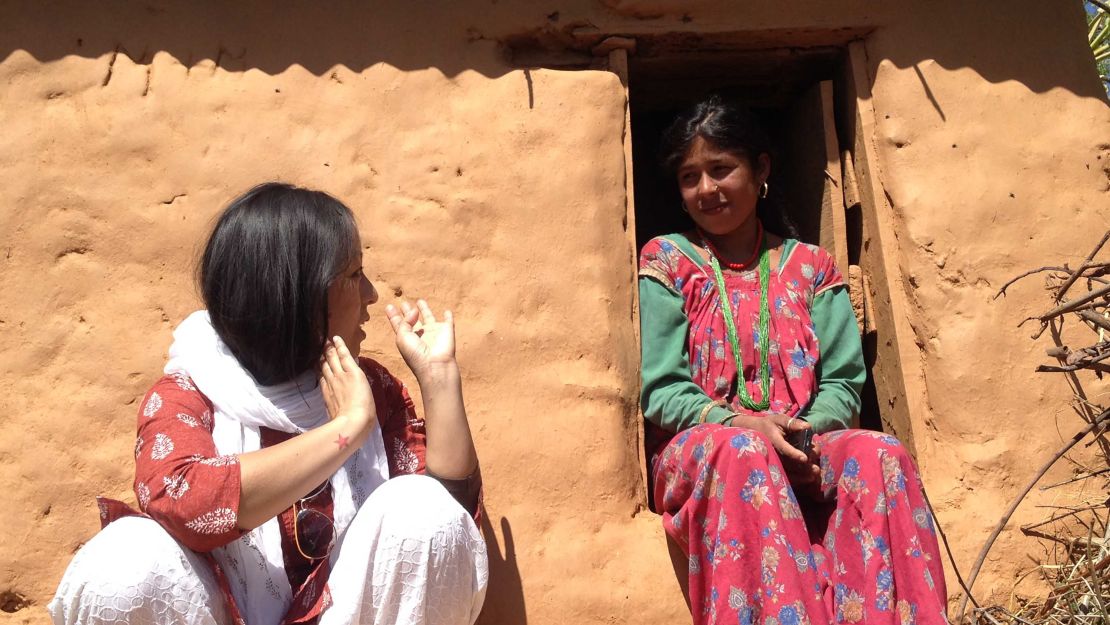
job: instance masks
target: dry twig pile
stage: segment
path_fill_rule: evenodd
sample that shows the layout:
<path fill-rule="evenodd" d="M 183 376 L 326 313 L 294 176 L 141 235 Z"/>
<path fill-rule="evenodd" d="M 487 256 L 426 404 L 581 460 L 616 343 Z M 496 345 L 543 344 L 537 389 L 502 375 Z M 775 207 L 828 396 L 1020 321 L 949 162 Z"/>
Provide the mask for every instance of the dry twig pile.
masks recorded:
<path fill-rule="evenodd" d="M 1046 286 L 1052 293 L 1054 306 L 1044 314 L 1024 320 L 1019 326 L 1034 320 L 1040 324 L 1032 338 L 1037 340 L 1049 329 L 1054 343 L 1045 353 L 1057 362 L 1038 366 L 1036 371 L 1062 373 L 1074 392 L 1073 408 L 1084 424 L 1034 475 L 999 521 L 983 547 L 966 583 L 957 573 L 965 594 L 956 622 L 983 625 L 1110 625 L 1110 482 L 1110 442 L 1106 436 L 1110 426 L 1110 409 L 1098 398 L 1088 397 L 1081 384 L 1092 375 L 1099 379 L 1110 370 L 1110 261 L 1095 260 L 1110 238 L 1108 231 L 1079 267 L 1045 266 L 1027 272 L 1006 283 L 995 297 L 1002 296 L 1013 283 L 1032 275 L 1046 273 Z M 992 545 L 1024 498 L 1061 457 L 1075 465 L 1072 478 L 1040 487 L 1041 492 L 1064 486 L 1093 486 L 1083 490 L 1089 495 L 1068 505 L 1044 506 L 1051 509 L 1045 520 L 1021 526 L 1025 534 L 1047 540 L 1052 546 L 1050 557 L 1026 574 L 1040 573 L 1052 589 L 1042 598 L 1017 600 L 1008 605 L 981 605 L 970 591 Z M 1082 345 L 1074 348 L 1064 343 L 1064 326 L 1069 321 L 1093 331 L 1069 334 L 1073 338 L 1084 337 Z M 1086 448 L 1096 447 L 1095 462 L 1084 463 L 1069 454 L 1081 441 Z M 967 607 L 969 601 L 974 605 L 969 615 Z"/>

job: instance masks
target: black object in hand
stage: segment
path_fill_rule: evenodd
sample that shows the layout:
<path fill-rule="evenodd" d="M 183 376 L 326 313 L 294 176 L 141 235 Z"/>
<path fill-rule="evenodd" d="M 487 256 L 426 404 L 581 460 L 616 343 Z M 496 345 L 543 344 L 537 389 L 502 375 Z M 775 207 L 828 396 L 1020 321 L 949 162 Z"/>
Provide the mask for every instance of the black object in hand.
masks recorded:
<path fill-rule="evenodd" d="M 809 455 L 813 447 L 813 431 L 811 427 L 803 430 L 792 432 L 786 438 L 787 442 L 797 449 L 808 455 Z"/>

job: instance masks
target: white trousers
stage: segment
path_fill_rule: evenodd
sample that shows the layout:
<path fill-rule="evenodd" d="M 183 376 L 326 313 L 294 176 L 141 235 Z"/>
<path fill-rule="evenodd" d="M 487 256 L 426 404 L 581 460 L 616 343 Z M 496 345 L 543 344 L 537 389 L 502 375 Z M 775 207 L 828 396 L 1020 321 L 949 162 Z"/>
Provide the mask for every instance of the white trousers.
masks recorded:
<path fill-rule="evenodd" d="M 343 535 L 373 536 L 364 550 L 345 549 L 342 537 L 333 552 L 329 586 L 334 604 L 321 615 L 319 625 L 473 625 L 484 601 L 488 576 L 486 545 L 473 520 L 436 480 L 422 476 L 402 476 L 389 480 L 371 494 Z M 209 566 L 201 557 L 177 543 L 158 523 L 143 517 L 125 517 L 110 524 L 76 552 L 48 609 L 55 625 L 227 625 L 231 621 L 224 600 Z M 242 614 L 248 625 L 268 625 L 253 622 L 250 614 Z"/>

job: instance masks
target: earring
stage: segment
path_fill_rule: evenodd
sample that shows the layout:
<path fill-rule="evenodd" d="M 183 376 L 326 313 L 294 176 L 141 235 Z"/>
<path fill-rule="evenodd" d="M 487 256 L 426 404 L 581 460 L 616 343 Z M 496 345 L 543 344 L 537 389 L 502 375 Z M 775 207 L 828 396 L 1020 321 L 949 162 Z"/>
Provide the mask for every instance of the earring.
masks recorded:
<path fill-rule="evenodd" d="M 764 180 L 760 189 L 759 196 L 761 198 L 767 198 L 769 191 L 769 187 L 768 183 Z"/>
<path fill-rule="evenodd" d="M 714 187 L 714 191 L 717 192 L 719 192 L 719 185 L 715 185 Z"/>

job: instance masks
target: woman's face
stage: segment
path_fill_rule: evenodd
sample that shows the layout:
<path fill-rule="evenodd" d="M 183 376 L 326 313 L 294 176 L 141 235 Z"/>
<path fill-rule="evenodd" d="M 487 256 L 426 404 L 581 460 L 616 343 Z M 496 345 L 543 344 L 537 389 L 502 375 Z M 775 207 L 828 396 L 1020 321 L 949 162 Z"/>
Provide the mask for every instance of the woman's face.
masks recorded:
<path fill-rule="evenodd" d="M 684 205 L 695 222 L 702 230 L 715 235 L 724 235 L 734 231 L 754 216 L 760 188 L 770 174 L 770 160 L 768 154 L 761 154 L 756 161 L 754 170 L 750 160 L 742 155 L 722 150 L 699 136 L 695 138 L 678 170 L 677 178 Z"/>
<path fill-rule="evenodd" d="M 357 357 L 362 340 L 366 337 L 360 326 L 369 319 L 367 307 L 378 300 L 378 295 L 372 284 L 365 275 L 362 268 L 362 257 L 360 252 L 358 258 L 351 262 L 333 281 L 328 289 L 328 333 L 329 338 L 337 335 L 343 339 L 352 355 Z"/>

